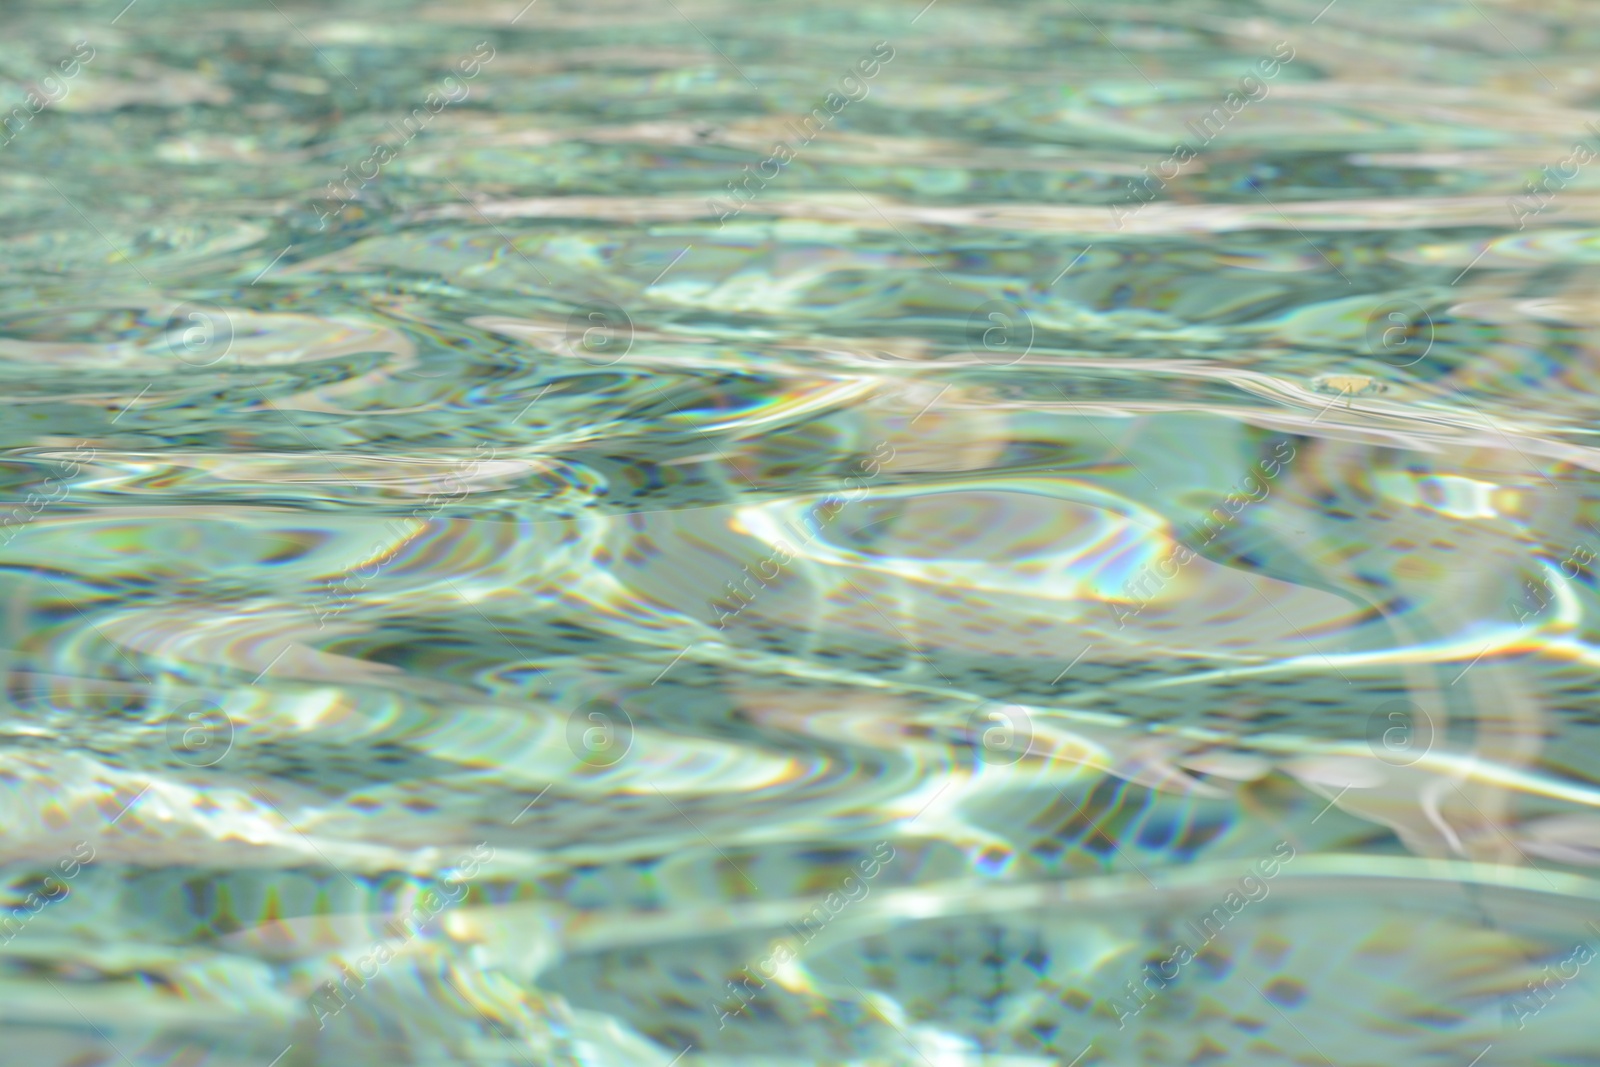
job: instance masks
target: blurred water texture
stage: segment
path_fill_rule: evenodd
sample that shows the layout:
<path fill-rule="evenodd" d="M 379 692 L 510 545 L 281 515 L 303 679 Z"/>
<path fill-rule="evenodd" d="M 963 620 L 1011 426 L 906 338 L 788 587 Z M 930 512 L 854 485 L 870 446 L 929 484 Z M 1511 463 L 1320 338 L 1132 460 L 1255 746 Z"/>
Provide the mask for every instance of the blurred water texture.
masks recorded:
<path fill-rule="evenodd" d="M 1590 2 L 1189 0 L 1180 3 L 623 0 L 326 1 L 9 3 L 0 58 L 1 665 L 0 1064 L 274 1067 L 421 1065 L 707 1066 L 1592 1065 L 1600 852 L 1597 421 L 1600 374 L 1600 9 Z"/>

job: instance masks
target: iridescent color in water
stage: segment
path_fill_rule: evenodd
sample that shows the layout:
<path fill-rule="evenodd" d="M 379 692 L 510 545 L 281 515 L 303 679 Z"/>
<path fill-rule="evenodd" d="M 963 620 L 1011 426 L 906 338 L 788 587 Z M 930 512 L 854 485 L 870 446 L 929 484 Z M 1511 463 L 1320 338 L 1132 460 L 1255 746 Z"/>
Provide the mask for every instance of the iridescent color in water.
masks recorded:
<path fill-rule="evenodd" d="M 476 0 L 31 2 L 9 11 L 0 56 L 0 370 L 8 384 L 0 549 L 6 694 L 0 758 L 0 1063 L 43 1067 L 969 1065 L 1517 1067 L 1593 1063 L 1600 920 L 1600 662 L 1595 422 L 1600 371 L 1600 8 L 1572 3 L 1196 0 L 1167 4 Z"/>

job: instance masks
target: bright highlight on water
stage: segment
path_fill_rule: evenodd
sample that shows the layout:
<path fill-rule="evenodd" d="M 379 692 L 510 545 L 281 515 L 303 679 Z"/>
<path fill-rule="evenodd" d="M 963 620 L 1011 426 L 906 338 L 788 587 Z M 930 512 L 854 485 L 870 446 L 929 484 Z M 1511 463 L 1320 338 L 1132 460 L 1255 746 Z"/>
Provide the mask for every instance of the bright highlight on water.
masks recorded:
<path fill-rule="evenodd" d="M 1095 1067 L 1570 1067 L 1600 1058 L 1594 959 L 1600 940 L 1600 451 L 1600 167 L 1599 8 L 1513 0 L 1186 0 L 1169 4 L 643 0 L 28 1 L 7 11 L 0 61 L 0 353 L 7 435 L 0 491 L 0 1067 Z"/>

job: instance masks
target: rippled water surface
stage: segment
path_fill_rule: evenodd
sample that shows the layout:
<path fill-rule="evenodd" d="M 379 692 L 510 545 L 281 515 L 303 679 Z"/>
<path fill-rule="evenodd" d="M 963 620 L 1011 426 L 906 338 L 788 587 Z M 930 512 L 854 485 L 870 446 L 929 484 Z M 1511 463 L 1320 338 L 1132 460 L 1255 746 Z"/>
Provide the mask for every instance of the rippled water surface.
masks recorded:
<path fill-rule="evenodd" d="M 1082 1065 L 1514 1066 L 1599 1063 L 1600 815 L 1600 498 L 1594 437 L 1600 385 L 1600 6 L 1575 0 L 1094 2 L 596 0 L 36 1 L 6 5 L 0 75 L 0 367 L 5 399 L 0 522 L 0 1063 L 44 1067 Z"/>

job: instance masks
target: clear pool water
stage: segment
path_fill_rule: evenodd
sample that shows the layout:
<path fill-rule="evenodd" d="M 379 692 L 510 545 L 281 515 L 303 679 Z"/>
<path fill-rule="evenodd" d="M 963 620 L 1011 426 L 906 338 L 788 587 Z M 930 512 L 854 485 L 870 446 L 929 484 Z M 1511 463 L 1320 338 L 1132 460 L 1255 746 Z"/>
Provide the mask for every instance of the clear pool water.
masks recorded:
<path fill-rule="evenodd" d="M 1600 935 L 1599 451 L 1600 8 L 1576 2 L 902 0 L 452 0 L 34 1 L 8 4 L 0 53 L 0 666 L 0 1062 L 35 1067 L 354 1067 L 410 1065 L 1512 1067 L 1595 1064 Z"/>

